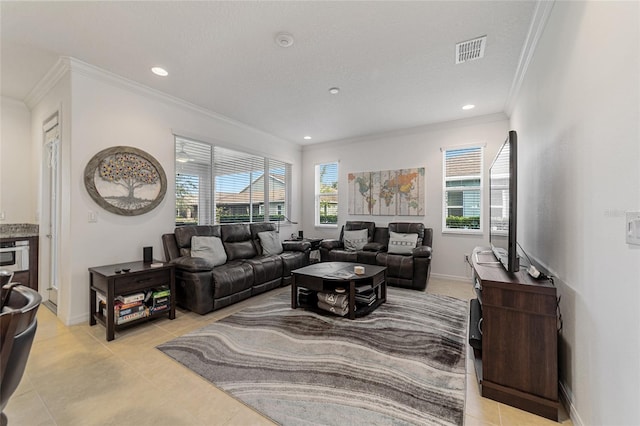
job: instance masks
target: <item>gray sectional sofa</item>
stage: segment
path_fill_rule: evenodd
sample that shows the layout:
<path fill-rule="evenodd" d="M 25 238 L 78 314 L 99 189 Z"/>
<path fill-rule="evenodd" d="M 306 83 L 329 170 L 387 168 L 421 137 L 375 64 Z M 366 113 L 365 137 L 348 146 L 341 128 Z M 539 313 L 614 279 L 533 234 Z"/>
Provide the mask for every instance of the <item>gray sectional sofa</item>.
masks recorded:
<path fill-rule="evenodd" d="M 310 243 L 303 241 L 279 241 L 275 223 L 263 222 L 259 223 L 218 225 L 210 226 L 183 226 L 176 228 L 173 234 L 164 234 L 162 238 L 166 260 L 175 265 L 176 277 L 176 300 L 179 305 L 199 314 L 204 314 L 280 286 L 289 284 L 291 279 L 291 271 L 309 264 Z"/>

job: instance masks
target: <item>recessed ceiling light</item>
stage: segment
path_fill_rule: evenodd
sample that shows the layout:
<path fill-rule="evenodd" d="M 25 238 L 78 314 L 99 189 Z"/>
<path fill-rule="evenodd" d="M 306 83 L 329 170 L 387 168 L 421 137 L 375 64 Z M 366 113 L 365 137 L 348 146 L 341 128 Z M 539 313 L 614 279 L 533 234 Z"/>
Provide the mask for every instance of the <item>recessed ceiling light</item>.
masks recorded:
<path fill-rule="evenodd" d="M 284 32 L 283 32 L 276 34 L 275 40 L 276 44 L 282 48 L 286 48 L 290 47 L 294 44 L 294 40 L 292 35 L 288 33 Z"/>
<path fill-rule="evenodd" d="M 333 87 L 329 89 L 329 93 L 334 95 L 339 93 L 340 91 L 341 90 L 337 87 Z"/>
<path fill-rule="evenodd" d="M 463 110 L 470 110 L 476 107 L 474 106 L 476 105 L 471 104 L 467 104 L 462 107 Z"/>
<path fill-rule="evenodd" d="M 304 136 L 303 139 L 307 140 L 311 140 L 313 138 L 310 136 Z"/>
<path fill-rule="evenodd" d="M 159 67 L 154 67 L 150 69 L 153 73 L 159 76 L 164 76 L 162 77 L 168 76 L 168 72 L 163 68 Z"/>

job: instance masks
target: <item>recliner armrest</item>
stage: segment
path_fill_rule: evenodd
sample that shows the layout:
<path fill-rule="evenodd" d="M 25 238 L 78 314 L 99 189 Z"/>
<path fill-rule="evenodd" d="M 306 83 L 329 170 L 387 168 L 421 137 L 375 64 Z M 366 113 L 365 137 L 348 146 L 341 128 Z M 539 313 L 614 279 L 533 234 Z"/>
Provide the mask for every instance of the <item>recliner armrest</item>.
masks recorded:
<path fill-rule="evenodd" d="M 343 248 L 343 242 L 339 240 L 335 239 L 325 239 L 320 242 L 320 247 L 329 250 L 341 248 Z"/>
<path fill-rule="evenodd" d="M 385 244 L 377 242 L 372 242 L 365 244 L 363 248 L 363 251 L 376 252 L 385 252 L 387 251 L 387 247 Z"/>
<path fill-rule="evenodd" d="M 432 254 L 432 248 L 428 246 L 419 246 L 414 249 L 412 253 L 413 257 L 430 258 L 431 258 Z"/>
<path fill-rule="evenodd" d="M 311 249 L 311 243 L 307 241 L 284 241 L 283 240 L 282 245 L 284 251 L 296 251 L 303 252 Z"/>
<path fill-rule="evenodd" d="M 178 268 L 190 272 L 197 272 L 210 271 L 215 267 L 212 261 L 199 257 L 183 256 L 171 260 L 169 263 L 174 265 Z"/>

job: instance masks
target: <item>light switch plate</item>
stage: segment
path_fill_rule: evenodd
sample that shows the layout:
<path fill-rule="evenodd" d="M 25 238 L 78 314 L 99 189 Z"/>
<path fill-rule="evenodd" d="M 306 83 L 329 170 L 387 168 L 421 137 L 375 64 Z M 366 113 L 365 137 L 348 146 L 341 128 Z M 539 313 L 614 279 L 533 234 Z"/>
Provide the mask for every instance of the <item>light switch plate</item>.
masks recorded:
<path fill-rule="evenodd" d="M 626 240 L 627 244 L 640 245 L 640 212 L 626 212 Z"/>

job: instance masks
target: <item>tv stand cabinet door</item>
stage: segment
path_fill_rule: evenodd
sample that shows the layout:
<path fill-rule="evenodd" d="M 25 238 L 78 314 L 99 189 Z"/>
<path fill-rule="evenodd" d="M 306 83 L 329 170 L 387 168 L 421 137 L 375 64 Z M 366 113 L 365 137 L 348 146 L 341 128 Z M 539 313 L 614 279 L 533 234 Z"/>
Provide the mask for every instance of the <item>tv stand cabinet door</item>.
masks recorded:
<path fill-rule="evenodd" d="M 536 293 L 535 287 L 522 289 L 517 285 L 512 285 L 513 289 L 484 285 L 483 290 L 483 382 L 488 382 L 527 393 L 552 401 L 557 401 L 558 397 L 556 308 L 554 295 Z"/>

